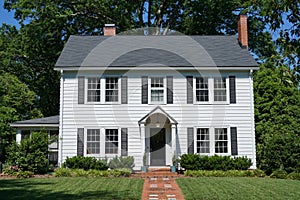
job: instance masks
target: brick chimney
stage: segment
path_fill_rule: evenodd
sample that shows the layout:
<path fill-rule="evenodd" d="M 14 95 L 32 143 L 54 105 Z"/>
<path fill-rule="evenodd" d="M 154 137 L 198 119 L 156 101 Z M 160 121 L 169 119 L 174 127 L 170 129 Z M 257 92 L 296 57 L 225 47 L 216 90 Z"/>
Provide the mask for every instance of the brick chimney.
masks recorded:
<path fill-rule="evenodd" d="M 242 48 L 248 48 L 248 34 L 247 19 L 247 15 L 243 14 L 242 13 L 239 17 L 238 26 L 238 40 Z"/>
<path fill-rule="evenodd" d="M 116 29 L 115 24 L 105 24 L 104 29 L 103 27 L 104 31 L 104 36 L 115 36 L 116 34 Z"/>

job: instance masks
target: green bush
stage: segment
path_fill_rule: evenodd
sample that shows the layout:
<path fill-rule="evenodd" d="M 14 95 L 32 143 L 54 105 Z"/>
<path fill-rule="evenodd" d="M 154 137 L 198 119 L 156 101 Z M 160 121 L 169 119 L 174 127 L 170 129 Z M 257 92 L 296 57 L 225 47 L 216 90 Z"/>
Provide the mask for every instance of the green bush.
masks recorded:
<path fill-rule="evenodd" d="M 56 168 L 54 171 L 54 176 L 59 177 L 71 177 L 72 175 L 72 170 L 67 168 Z"/>
<path fill-rule="evenodd" d="M 34 173 L 30 171 L 20 171 L 18 172 L 17 173 L 17 178 L 29 178 L 33 177 Z"/>
<path fill-rule="evenodd" d="M 266 175 L 264 171 L 259 169 L 254 169 L 256 170 L 252 170 L 252 174 L 253 173 L 255 177 L 265 177 Z"/>
<path fill-rule="evenodd" d="M 107 164 L 105 160 L 99 160 L 94 157 L 87 157 L 79 156 L 75 156 L 70 158 L 67 157 L 67 158 L 63 164 L 64 169 L 65 168 L 76 169 L 82 169 L 87 170 L 91 169 L 102 170 L 107 170 L 108 168 Z"/>
<path fill-rule="evenodd" d="M 134 164 L 134 158 L 133 156 L 121 157 L 120 157 L 117 156 L 110 160 L 110 161 L 108 165 L 110 169 L 128 169 L 133 170 Z"/>
<path fill-rule="evenodd" d="M 260 171 L 250 170 L 230 170 L 226 171 L 218 170 L 186 170 L 184 174 L 185 176 L 196 177 L 264 177 L 264 175 L 263 171 L 259 170 Z M 263 173 L 260 173 L 261 172 Z"/>
<path fill-rule="evenodd" d="M 47 157 L 48 153 L 48 134 L 44 132 L 32 132 L 30 138 L 25 138 L 27 139 L 22 140 L 20 144 L 18 144 L 15 142 L 10 145 L 7 150 L 7 162 L 11 164 L 12 165 L 18 166 L 20 170 L 24 172 L 26 171 L 30 171 L 36 173 L 43 173 L 47 172 L 48 161 Z"/>
<path fill-rule="evenodd" d="M 257 146 L 257 153 L 258 167 L 266 172 L 268 175 L 275 171 L 275 170 L 282 169 L 290 173 L 296 171 L 300 171 L 300 138 L 297 134 L 285 132 L 281 133 L 269 134 L 264 135 L 263 143 L 259 143 Z"/>
<path fill-rule="evenodd" d="M 283 179 L 287 178 L 287 174 L 288 175 L 286 171 L 284 170 L 275 170 L 270 176 L 270 178 L 276 178 Z"/>
<path fill-rule="evenodd" d="M 10 176 L 17 176 L 18 171 L 19 173 L 19 168 L 16 166 L 11 166 L 7 167 L 3 169 L 3 173 Z"/>
<path fill-rule="evenodd" d="M 94 169 L 86 171 L 82 169 L 77 169 L 61 168 L 57 168 L 56 170 L 55 168 L 54 176 L 59 177 L 129 177 L 131 174 L 131 170 L 129 169 L 119 169 L 102 171 L 98 170 L 94 170 Z"/>
<path fill-rule="evenodd" d="M 246 170 L 252 165 L 251 160 L 245 157 L 240 157 L 220 156 L 216 155 L 212 156 L 203 156 L 196 154 L 184 154 L 180 157 L 179 161 L 180 165 L 187 170 L 225 170 L 223 171 L 232 170 Z"/>
<path fill-rule="evenodd" d="M 296 180 L 300 180 L 300 173 L 298 172 L 293 172 L 287 175 L 288 180 L 289 179 Z"/>

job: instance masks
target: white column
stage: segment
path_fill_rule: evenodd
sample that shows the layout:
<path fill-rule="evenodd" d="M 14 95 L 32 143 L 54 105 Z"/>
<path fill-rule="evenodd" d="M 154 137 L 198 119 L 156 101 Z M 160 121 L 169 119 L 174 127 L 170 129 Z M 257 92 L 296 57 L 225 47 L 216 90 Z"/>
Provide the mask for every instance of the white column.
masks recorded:
<path fill-rule="evenodd" d="M 171 126 L 172 142 L 172 158 L 173 158 L 174 153 L 177 159 L 177 152 L 176 141 L 177 137 L 176 136 L 177 128 L 175 124 L 172 124 Z"/>
<path fill-rule="evenodd" d="M 141 149 L 141 166 L 145 165 L 144 164 L 144 160 L 143 162 L 144 156 L 145 152 L 146 154 L 145 147 L 145 126 L 144 124 L 140 124 L 140 133 Z"/>
<path fill-rule="evenodd" d="M 18 129 L 16 135 L 16 140 L 17 144 L 20 144 L 21 142 L 21 130 Z"/>

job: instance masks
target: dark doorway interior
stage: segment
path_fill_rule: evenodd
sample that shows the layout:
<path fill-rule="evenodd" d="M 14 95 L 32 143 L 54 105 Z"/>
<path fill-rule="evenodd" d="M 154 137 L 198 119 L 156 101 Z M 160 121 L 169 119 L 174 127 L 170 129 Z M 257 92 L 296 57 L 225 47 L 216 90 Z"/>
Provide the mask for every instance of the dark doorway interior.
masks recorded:
<path fill-rule="evenodd" d="M 166 152 L 165 154 L 166 149 L 165 147 L 166 141 L 165 128 L 151 128 L 150 131 L 150 165 L 153 166 L 165 166 L 166 164 Z"/>

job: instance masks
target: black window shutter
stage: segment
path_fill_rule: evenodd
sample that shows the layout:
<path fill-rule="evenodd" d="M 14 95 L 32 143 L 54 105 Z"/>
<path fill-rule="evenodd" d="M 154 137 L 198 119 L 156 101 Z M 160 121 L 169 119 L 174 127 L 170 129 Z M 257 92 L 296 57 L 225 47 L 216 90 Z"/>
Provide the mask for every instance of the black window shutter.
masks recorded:
<path fill-rule="evenodd" d="M 82 128 L 78 128 L 77 131 L 77 156 L 83 156 L 84 154 L 84 129 Z"/>
<path fill-rule="evenodd" d="M 128 129 L 126 128 L 121 128 L 121 156 L 127 156 L 128 154 Z"/>
<path fill-rule="evenodd" d="M 123 76 L 122 78 L 121 76 L 121 104 L 127 104 L 128 102 L 128 78 L 127 76 Z"/>
<path fill-rule="evenodd" d="M 78 104 L 84 104 L 84 93 L 85 81 L 85 77 L 83 76 L 78 76 Z"/>
<path fill-rule="evenodd" d="M 188 152 L 186 153 L 190 154 L 194 154 L 194 129 L 192 128 L 187 128 L 187 136 Z"/>
<path fill-rule="evenodd" d="M 142 76 L 142 104 L 148 104 L 148 77 L 146 76 Z"/>
<path fill-rule="evenodd" d="M 192 76 L 188 76 L 186 77 L 187 81 L 187 104 L 193 104 L 193 78 Z"/>
<path fill-rule="evenodd" d="M 173 104 L 173 76 L 167 76 L 167 104 Z"/>
<path fill-rule="evenodd" d="M 237 136 L 237 127 L 232 127 L 230 128 L 231 136 L 231 154 L 234 155 L 238 155 L 238 151 Z"/>
<path fill-rule="evenodd" d="M 236 79 L 235 81 L 236 77 L 234 76 L 229 76 L 229 81 L 230 97 L 230 102 L 231 104 L 235 104 L 236 102 Z"/>

